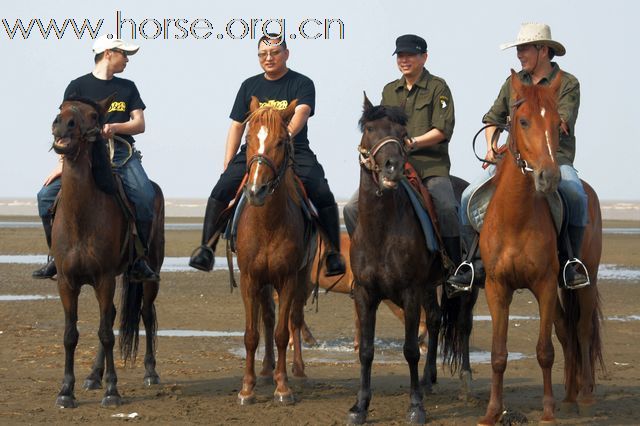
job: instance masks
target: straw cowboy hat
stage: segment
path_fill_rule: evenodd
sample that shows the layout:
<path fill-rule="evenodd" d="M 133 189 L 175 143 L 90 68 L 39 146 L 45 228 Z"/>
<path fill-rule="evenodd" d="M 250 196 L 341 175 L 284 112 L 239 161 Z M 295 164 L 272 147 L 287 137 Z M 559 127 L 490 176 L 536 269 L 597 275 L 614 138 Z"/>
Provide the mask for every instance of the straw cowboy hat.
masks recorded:
<path fill-rule="evenodd" d="M 550 27 L 548 25 L 539 23 L 523 23 L 520 28 L 516 41 L 499 45 L 502 50 L 504 50 L 516 46 L 527 44 L 536 44 L 545 45 L 553 49 L 556 56 L 563 56 L 566 52 L 565 47 L 560 43 L 552 39 Z"/>

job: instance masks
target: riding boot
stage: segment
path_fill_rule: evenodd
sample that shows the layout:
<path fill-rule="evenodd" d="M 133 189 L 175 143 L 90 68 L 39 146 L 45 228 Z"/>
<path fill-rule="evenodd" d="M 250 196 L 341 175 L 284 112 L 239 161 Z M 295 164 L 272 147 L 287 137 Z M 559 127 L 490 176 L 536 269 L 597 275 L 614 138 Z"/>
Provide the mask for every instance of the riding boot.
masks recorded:
<path fill-rule="evenodd" d="M 318 217 L 321 225 L 324 229 L 329 239 L 329 246 L 327 251 L 325 276 L 331 276 L 344 274 L 346 270 L 344 258 L 340 252 L 340 239 L 339 216 L 338 206 L 336 204 L 318 210 Z"/>
<path fill-rule="evenodd" d="M 584 235 L 585 227 L 582 227 L 569 225 L 567 231 L 567 236 L 565 239 L 565 247 L 561 251 L 561 270 L 564 271 L 564 281 L 568 288 L 578 287 L 588 283 L 589 280 L 586 274 L 586 270 L 583 265 L 579 260 L 582 242 Z"/>
<path fill-rule="evenodd" d="M 32 274 L 32 278 L 39 279 L 48 279 L 53 278 L 57 273 L 57 269 L 53 257 L 50 257 L 47 263 L 43 266 L 36 270 Z M 52 220 L 50 216 L 42 218 L 42 221 L 45 233 L 46 241 L 50 251 L 51 247 Z"/>
<path fill-rule="evenodd" d="M 147 261 L 148 251 L 148 243 L 151 230 L 152 222 L 144 222 L 140 221 L 136 223 L 138 233 L 138 237 L 143 247 L 143 252 L 138 254 L 131 267 L 131 279 L 137 281 L 159 281 L 160 277 L 149 265 Z"/>
<path fill-rule="evenodd" d="M 220 215 L 226 208 L 229 203 L 223 203 L 209 196 L 206 208 L 203 226 L 202 239 L 201 245 L 195 249 L 190 259 L 189 264 L 193 268 L 207 272 L 212 270 L 215 258 L 214 253 L 218 240 L 213 241 L 210 246 L 209 241 L 216 231 L 218 227 L 218 222 Z"/>
<path fill-rule="evenodd" d="M 484 288 L 485 276 L 485 272 L 483 264 L 479 254 L 478 245 L 476 240 L 479 236 L 471 225 L 463 225 L 461 228 L 461 236 L 466 254 L 465 259 L 451 276 L 447 279 L 447 284 L 458 290 L 462 290 L 467 287 L 470 291 L 471 284 L 477 285 L 481 288 Z"/>

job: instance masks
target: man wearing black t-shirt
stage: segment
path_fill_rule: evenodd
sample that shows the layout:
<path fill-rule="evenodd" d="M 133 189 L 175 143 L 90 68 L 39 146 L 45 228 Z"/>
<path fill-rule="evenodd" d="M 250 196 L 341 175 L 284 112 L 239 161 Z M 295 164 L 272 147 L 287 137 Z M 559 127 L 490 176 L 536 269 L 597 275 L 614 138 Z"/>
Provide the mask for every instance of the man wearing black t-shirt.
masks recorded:
<path fill-rule="evenodd" d="M 93 71 L 72 81 L 65 90 L 64 100 L 76 97 L 97 101 L 102 100 L 115 93 L 115 97 L 107 112 L 102 132 L 105 139 L 111 138 L 115 135 L 125 140 L 133 147 L 135 142 L 133 136 L 144 132 L 145 128 L 144 111 L 146 107 L 135 85 L 132 81 L 115 77 L 114 74 L 123 72 L 128 62 L 128 57 L 136 53 L 140 47 L 115 39 L 110 39 L 106 35 L 97 38 L 93 46 L 95 65 Z M 125 143 L 116 142 L 113 160 L 113 169 L 121 177 L 126 194 L 135 207 L 138 234 L 146 252 L 153 216 L 155 191 L 141 164 L 141 154 L 134 148 L 130 157 L 130 152 Z M 38 194 L 38 210 L 44 226 L 47 243 L 51 247 L 51 208 L 60 189 L 63 160 L 62 156 L 57 166 L 46 179 L 43 187 Z M 146 253 L 139 253 L 132 267 L 132 278 L 138 280 L 158 280 L 159 276 L 149 267 L 144 257 Z M 43 267 L 33 272 L 33 278 L 51 278 L 56 275 L 56 267 L 53 259 Z"/>
<path fill-rule="evenodd" d="M 295 112 L 288 126 L 289 133 L 294 138 L 294 170 L 303 183 L 310 198 L 318 210 L 319 219 L 330 240 L 329 252 L 326 262 L 326 276 L 345 273 L 344 259 L 340 253 L 339 218 L 338 209 L 321 166 L 310 147 L 307 137 L 307 119 L 314 114 L 315 102 L 315 90 L 313 82 L 307 77 L 287 68 L 286 64 L 289 54 L 285 40 L 272 35 L 260 38 L 258 52 L 259 62 L 264 73 L 251 77 L 243 82 L 238 92 L 230 115 L 231 123 L 227 137 L 224 164 L 224 171 L 208 199 L 203 227 L 202 245 L 196 249 L 189 262 L 190 266 L 203 271 L 209 271 L 213 268 L 215 244 L 211 248 L 206 244 L 216 231 L 216 223 L 221 213 L 235 196 L 246 170 L 246 144 L 240 146 L 251 97 L 256 96 L 262 105 L 268 105 L 278 109 L 285 109 L 294 98 L 298 100 Z"/>

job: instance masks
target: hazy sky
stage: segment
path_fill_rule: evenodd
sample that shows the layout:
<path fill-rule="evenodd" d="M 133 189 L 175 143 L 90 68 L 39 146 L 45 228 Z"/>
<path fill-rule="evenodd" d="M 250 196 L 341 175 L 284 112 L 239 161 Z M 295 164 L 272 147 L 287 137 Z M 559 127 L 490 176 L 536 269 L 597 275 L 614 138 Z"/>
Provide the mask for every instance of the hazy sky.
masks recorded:
<path fill-rule="evenodd" d="M 52 32 L 46 41 L 35 23 L 26 41 L 18 31 L 11 40 L 9 33 L 19 18 L 26 29 L 31 19 L 39 19 L 47 28 L 52 17 L 60 27 L 68 17 L 79 24 L 88 18 L 94 27 L 103 19 L 100 35 L 116 32 L 116 13 L 137 23 L 136 43 L 142 46 L 121 76 L 135 81 L 145 102 L 147 131 L 136 138 L 148 175 L 161 185 L 167 197 L 207 197 L 221 172 L 230 109 L 242 80 L 259 72 L 256 41 L 249 33 L 242 39 L 243 22 L 260 19 L 256 31 L 266 19 L 284 19 L 290 52 L 289 67 L 314 79 L 317 95 L 315 116 L 309 120 L 309 139 L 337 198 L 346 198 L 357 188 L 359 176 L 356 148 L 360 138 L 357 122 L 362 108 L 363 90 L 378 104 L 383 85 L 399 76 L 392 53 L 396 36 L 406 33 L 416 33 L 427 39 L 429 54 L 427 69 L 448 81 L 455 102 L 456 126 L 450 146 L 453 173 L 469 180 L 480 170 L 471 150 L 471 140 L 511 68 L 519 69 L 515 49 L 500 51 L 498 45 L 515 39 L 521 22 L 545 22 L 551 26 L 553 37 L 565 45 L 568 55 L 557 59 L 560 66 L 579 78 L 581 85 L 581 106 L 576 127 L 577 153 L 575 164 L 582 178 L 590 182 L 603 200 L 640 200 L 638 172 L 640 157 L 638 58 L 640 2 L 619 0 L 603 2 L 554 0 L 531 2 L 489 0 L 481 1 L 337 1 L 221 2 L 184 0 L 147 2 L 29 1 L 5 3 L 0 13 L 1 91 L 4 101 L 0 103 L 3 154 L 0 158 L 0 197 L 34 197 L 55 162 L 55 154 L 48 151 L 52 140 L 50 126 L 69 81 L 93 69 L 92 41 L 87 31 L 79 40 L 70 25 L 60 40 Z M 340 19 L 344 26 L 344 39 L 340 39 L 336 26 L 331 27 L 330 38 L 302 39 L 298 26 L 304 22 L 307 36 L 321 33 L 324 19 Z M 206 18 L 214 28 L 205 40 L 206 28 L 193 30 L 201 39 L 179 29 L 199 20 L 195 26 L 204 27 Z M 123 38 L 131 39 L 131 23 L 123 25 Z M 155 20 L 165 27 L 156 39 Z M 233 22 L 230 35 L 225 33 L 226 23 Z"/>

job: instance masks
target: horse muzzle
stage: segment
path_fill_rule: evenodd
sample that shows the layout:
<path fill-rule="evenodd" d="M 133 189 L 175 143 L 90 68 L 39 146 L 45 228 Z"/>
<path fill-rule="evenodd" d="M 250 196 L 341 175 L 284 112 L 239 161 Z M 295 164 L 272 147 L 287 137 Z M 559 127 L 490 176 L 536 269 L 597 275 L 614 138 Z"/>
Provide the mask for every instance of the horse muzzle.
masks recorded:
<path fill-rule="evenodd" d="M 556 168 L 546 168 L 538 169 L 534 170 L 533 174 L 536 192 L 537 191 L 544 194 L 549 194 L 554 192 L 557 190 L 560 180 L 560 173 L 559 168 L 555 167 Z"/>
<path fill-rule="evenodd" d="M 264 184 L 260 185 L 252 184 L 246 184 L 243 189 L 244 194 L 250 204 L 257 207 L 263 206 L 265 204 L 266 198 L 270 193 L 268 185 Z"/>
<path fill-rule="evenodd" d="M 71 145 L 71 138 L 69 137 L 54 137 L 54 141 L 52 145 L 53 150 L 58 154 L 66 154 L 69 152 Z"/>

